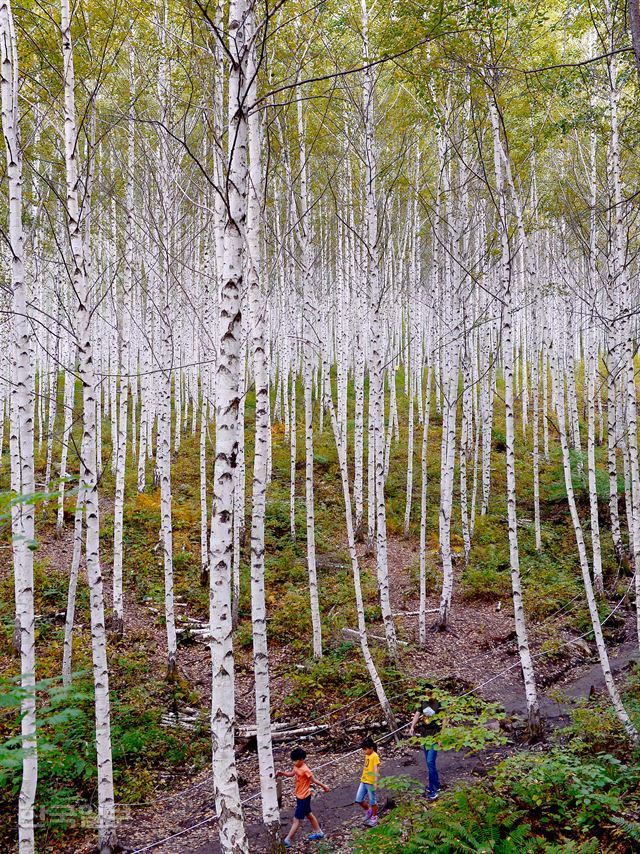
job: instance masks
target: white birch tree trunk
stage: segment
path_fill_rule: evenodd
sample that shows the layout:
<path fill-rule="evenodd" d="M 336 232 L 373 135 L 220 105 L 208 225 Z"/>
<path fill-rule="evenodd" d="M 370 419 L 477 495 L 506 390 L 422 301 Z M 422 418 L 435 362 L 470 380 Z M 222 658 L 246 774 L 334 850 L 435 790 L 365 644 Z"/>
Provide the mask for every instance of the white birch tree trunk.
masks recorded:
<path fill-rule="evenodd" d="M 590 508 L 590 523 L 594 585 L 596 592 L 602 595 L 604 588 L 601 550 L 596 473 L 595 446 L 595 401 L 598 361 L 598 350 L 595 329 L 589 331 L 587 362 L 585 366 L 585 385 L 587 409 L 587 461 Z M 597 218 L 596 214 L 597 194 L 597 186 L 596 133 L 592 131 L 590 139 L 590 224 L 589 247 L 589 279 L 590 297 L 595 307 L 598 292 L 597 271 Z M 595 311 L 591 312 L 591 323 L 595 321 Z"/>
<path fill-rule="evenodd" d="M 10 0 L 1 0 L 0 7 L 1 110 L 8 182 L 8 238 L 11 260 L 11 375 L 10 410 L 11 490 L 19 500 L 12 508 L 12 542 L 15 598 L 16 636 L 19 642 L 21 699 L 20 705 L 21 719 L 22 778 L 18 800 L 18 842 L 20 854 L 35 854 L 34 823 L 34 808 L 38 776 L 38 762 L 36 720 L 36 663 L 33 562 L 33 547 L 35 532 L 35 515 L 32 500 L 35 490 L 34 439 L 34 405 L 35 385 L 31 354 L 32 346 L 24 262 L 24 235 L 22 209 L 22 152 L 19 135 L 18 88 L 19 84 L 18 53 L 13 15 Z"/>
<path fill-rule="evenodd" d="M 63 401 L 64 419 L 61 444 L 60 479 L 58 495 L 56 529 L 57 533 L 61 533 L 64 526 L 64 503 L 66 480 L 68 474 L 67 469 L 68 453 L 72 427 L 75 395 L 75 373 L 71 369 L 72 365 L 67 365 L 64 369 Z M 74 357 L 73 364 L 76 361 Z"/>
<path fill-rule="evenodd" d="M 515 462 L 515 433 L 512 319 L 513 305 L 511 255 L 508 232 L 508 216 L 502 167 L 503 153 L 498 112 L 494 103 L 490 101 L 489 108 L 493 132 L 496 185 L 499 207 L 501 250 L 501 265 L 500 274 L 503 298 L 502 327 L 502 352 L 504 377 L 506 466 L 508 533 L 513 604 L 518 648 L 524 683 L 528 716 L 528 727 L 530 735 L 537 735 L 540 730 L 540 714 L 534 668 L 530 651 L 522 595 L 517 524 Z"/>
<path fill-rule="evenodd" d="M 84 243 L 82 239 L 78 193 L 79 181 L 77 155 L 77 132 L 74 89 L 75 83 L 69 0 L 61 0 L 61 27 L 64 70 L 64 141 L 67 193 L 66 203 L 72 258 L 73 287 L 77 297 L 76 320 L 80 375 L 83 393 L 83 433 L 81 451 L 81 487 L 83 491 L 86 517 L 86 563 L 90 597 L 91 630 L 95 705 L 98 803 L 98 846 L 101 854 L 111 854 L 117 847 L 111 739 L 109 683 L 106 649 L 103 585 L 99 556 L 98 486 L 98 466 L 96 448 L 96 390 L 91 333 L 91 315 Z"/>
<path fill-rule="evenodd" d="M 427 595 L 427 581 L 426 562 L 427 544 L 426 540 L 427 530 L 427 461 L 428 435 L 431 405 L 432 370 L 429 365 L 427 377 L 424 410 L 422 439 L 421 448 L 421 500 L 420 523 L 419 569 L 419 613 L 418 617 L 419 633 L 419 643 L 421 647 L 426 647 L 427 627 L 426 613 Z"/>
<path fill-rule="evenodd" d="M 366 191 L 365 200 L 366 240 L 369 286 L 369 301 L 371 328 L 371 357 L 369 365 L 370 386 L 369 395 L 369 416 L 372 421 L 372 432 L 374 459 L 376 546 L 377 569 L 379 596 L 388 652 L 392 660 L 397 657 L 397 643 L 389 592 L 385 491 L 384 379 L 384 356 L 381 337 L 381 303 L 382 293 L 380 279 L 378 237 L 378 217 L 375 185 L 377 169 L 377 161 L 374 137 L 374 86 L 371 71 L 367 66 L 364 72 L 363 108 L 365 139 L 365 179 Z M 369 57 L 367 0 L 361 0 L 361 14 L 365 65 Z M 373 452 L 370 443 L 369 456 Z"/>
<path fill-rule="evenodd" d="M 251 601 L 258 757 L 262 800 L 262 813 L 271 848 L 275 851 L 280 845 L 279 832 L 280 824 L 271 731 L 270 695 L 265 586 L 265 513 L 268 470 L 269 414 L 269 375 L 265 339 L 265 316 L 266 306 L 259 281 L 260 261 L 260 208 L 262 196 L 259 113 L 253 109 L 248 120 L 248 137 L 250 161 L 246 235 L 247 247 L 247 284 L 251 313 L 251 350 L 255 387 L 255 447 L 253 465 L 252 509 L 251 526 Z M 247 73 L 250 82 L 248 100 L 253 105 L 256 95 L 256 78 L 255 45 L 251 45 Z"/>
<path fill-rule="evenodd" d="M 125 193 L 125 213 L 123 301 L 119 353 L 119 374 L 120 380 L 117 425 L 115 480 L 114 521 L 114 550 L 112 584 L 113 588 L 113 608 L 112 629 L 117 638 L 124 635 L 123 573 L 123 531 L 125 474 L 127 452 L 130 355 L 130 333 L 132 301 L 134 250 L 134 236 L 133 232 L 134 204 L 135 130 L 133 114 L 135 96 L 134 83 L 134 53 L 131 47 L 129 53 L 130 112 L 128 124 L 127 157 L 127 169 Z"/>
<path fill-rule="evenodd" d="M 532 387 L 533 409 L 532 440 L 533 489 L 534 505 L 534 525 L 535 547 L 539 553 L 542 549 L 540 506 L 540 479 L 539 472 L 540 468 L 539 461 L 539 426 L 540 418 L 539 395 L 539 369 L 540 355 L 536 347 L 532 367 Z M 533 325 L 535 334 L 537 330 L 534 313 Z"/>
<path fill-rule="evenodd" d="M 408 537 L 409 533 L 411 509 L 413 494 L 413 465 L 414 443 L 414 394 L 415 384 L 411 377 L 409 380 L 409 401 L 408 424 L 407 457 L 407 471 L 406 498 L 404 520 L 404 536 Z"/>
<path fill-rule="evenodd" d="M 176 378 L 174 407 L 177 426 L 180 420 L 180 394 L 177 380 L 181 371 L 172 371 L 175 360 L 179 360 L 178 343 L 173 336 L 171 292 L 172 288 L 172 251 L 171 246 L 174 222 L 174 202 L 170 179 L 170 168 L 168 144 L 165 132 L 161 128 L 159 140 L 159 175 L 160 203 L 158 303 L 160 307 L 161 329 L 161 362 L 156 460 L 160 486 L 160 537 L 163 555 L 165 622 L 167 641 L 167 679 L 173 679 L 177 672 L 177 638 L 175 620 L 173 566 L 172 486 L 171 471 L 172 435 L 172 372 Z M 168 10 L 165 3 L 161 36 L 162 52 L 160 59 L 158 78 L 158 94 L 163 110 L 163 121 L 170 122 L 170 89 L 167 77 L 165 50 L 167 35 Z M 180 435 L 178 426 L 174 435 Z"/>
<path fill-rule="evenodd" d="M 243 238 L 247 209 L 247 63 L 249 46 L 247 36 L 249 5 L 246 0 L 231 0 L 229 7 L 227 57 L 229 65 L 228 115 L 228 158 L 224 186 L 226 214 L 223 236 L 224 242 L 219 299 L 216 381 L 215 454 L 210 549 L 210 615 L 212 678 L 212 706 L 211 713 L 213 788 L 220 829 L 220 842 L 224 854 L 248 854 L 248 844 L 240 799 L 234 747 L 235 705 L 234 664 L 231 610 L 231 566 L 233 550 L 232 526 L 234 477 L 238 451 L 238 419 L 240 370 L 241 300 L 243 284 Z"/>
<path fill-rule="evenodd" d="M 315 353 L 317 342 L 316 324 L 317 316 L 315 297 L 313 290 L 313 273 L 310 211 L 309 207 L 306 142 L 301 99 L 297 100 L 297 127 L 299 151 L 300 211 L 299 226 L 302 260 L 303 340 L 303 391 L 305 438 L 305 486 L 307 558 L 314 658 L 322 658 L 322 636 L 316 562 L 315 535 L 313 402 L 313 374 L 317 364 Z"/>
<path fill-rule="evenodd" d="M 65 687 L 71 685 L 72 671 L 73 637 L 76 596 L 82 547 L 84 500 L 82 486 L 78 492 L 76 502 L 72 558 L 69 574 L 69 578 L 63 647 L 62 679 Z"/>
<path fill-rule="evenodd" d="M 200 414 L 199 462 L 200 508 L 200 530 L 201 552 L 200 582 L 202 586 L 208 585 L 209 571 L 208 528 L 207 464 L 207 457 L 206 450 L 207 436 L 208 394 L 207 389 L 203 387 Z"/>

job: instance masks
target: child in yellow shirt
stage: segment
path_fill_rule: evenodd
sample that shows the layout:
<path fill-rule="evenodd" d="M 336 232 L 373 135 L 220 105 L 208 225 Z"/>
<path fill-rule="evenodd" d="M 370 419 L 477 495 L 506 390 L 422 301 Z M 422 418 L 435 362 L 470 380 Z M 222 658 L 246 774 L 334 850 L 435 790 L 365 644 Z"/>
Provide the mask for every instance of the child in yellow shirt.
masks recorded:
<path fill-rule="evenodd" d="M 374 742 L 371 737 L 367 737 L 362 741 L 361 746 L 365 753 L 365 760 L 360 782 L 355 801 L 366 813 L 364 820 L 365 825 L 372 827 L 378 825 L 378 809 L 376 793 L 379 776 L 380 759 Z"/>

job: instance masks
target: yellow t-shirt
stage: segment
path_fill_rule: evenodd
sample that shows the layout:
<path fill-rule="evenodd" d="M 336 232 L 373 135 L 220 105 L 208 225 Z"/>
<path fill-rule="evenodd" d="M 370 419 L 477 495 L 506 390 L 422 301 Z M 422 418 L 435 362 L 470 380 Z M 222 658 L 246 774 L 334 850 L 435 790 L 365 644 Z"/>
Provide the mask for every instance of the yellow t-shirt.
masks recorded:
<path fill-rule="evenodd" d="M 365 760 L 363 772 L 361 778 L 361 782 L 363 783 L 372 785 L 376 783 L 376 773 L 377 769 L 380 764 L 380 759 L 377 752 L 373 751 L 372 753 L 365 756 Z"/>

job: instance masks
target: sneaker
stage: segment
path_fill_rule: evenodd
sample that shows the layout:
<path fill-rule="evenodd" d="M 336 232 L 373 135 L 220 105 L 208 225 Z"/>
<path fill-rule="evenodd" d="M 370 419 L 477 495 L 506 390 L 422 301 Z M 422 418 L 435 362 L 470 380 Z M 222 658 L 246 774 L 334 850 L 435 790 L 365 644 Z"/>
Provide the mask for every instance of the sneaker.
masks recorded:
<path fill-rule="evenodd" d="M 292 842 L 286 838 L 283 841 L 283 843 L 284 847 L 288 850 L 292 848 Z"/>
<path fill-rule="evenodd" d="M 306 838 L 310 841 L 318 841 L 324 838 L 325 834 L 321 831 L 319 831 L 311 834 Z"/>
<path fill-rule="evenodd" d="M 434 801 L 438 798 L 439 794 L 440 793 L 437 792 L 433 793 L 428 793 L 428 798 L 430 801 Z"/>
<path fill-rule="evenodd" d="M 366 826 L 370 827 L 374 827 L 378 825 L 378 821 L 379 821 L 378 817 L 372 815 L 372 817 L 365 822 Z"/>
<path fill-rule="evenodd" d="M 373 811 L 370 807 L 365 814 L 363 821 L 365 824 L 372 818 L 373 814 Z"/>

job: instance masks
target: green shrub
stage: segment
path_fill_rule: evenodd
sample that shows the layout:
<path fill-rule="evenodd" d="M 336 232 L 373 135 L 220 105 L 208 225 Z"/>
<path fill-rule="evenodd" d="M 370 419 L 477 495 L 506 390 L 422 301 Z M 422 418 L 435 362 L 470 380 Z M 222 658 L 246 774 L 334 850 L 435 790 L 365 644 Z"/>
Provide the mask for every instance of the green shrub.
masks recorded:
<path fill-rule="evenodd" d="M 434 737 L 414 738 L 415 741 L 428 748 L 434 746 L 440 750 L 466 750 L 477 751 L 491 744 L 498 745 L 506 743 L 506 739 L 496 724 L 506 716 L 497 704 L 488 703 L 476 695 L 471 693 L 456 695 L 441 687 L 437 687 L 429 691 L 441 704 L 440 716 L 442 725 L 439 734 Z M 414 709 L 424 696 L 424 688 L 419 686 L 408 693 L 410 706 Z"/>
<path fill-rule="evenodd" d="M 526 810 L 532 823 L 547 831 L 564 828 L 582 832 L 598 829 L 602 821 L 622 808 L 624 794 L 640 780 L 639 772 L 627 767 L 617 758 L 609 754 L 600 755 L 592 759 L 582 759 L 573 752 L 557 748 L 553 748 L 543 753 L 530 752 L 517 755 L 503 762 L 494 774 L 498 793 L 509 796 L 519 808 Z"/>
<path fill-rule="evenodd" d="M 581 591 L 581 583 L 577 561 L 577 556 L 573 550 L 558 554 L 548 550 L 543 553 L 521 554 L 521 572 L 523 584 L 523 597 L 525 612 L 532 620 L 540 621 L 563 608 Z"/>
<path fill-rule="evenodd" d="M 65 688 L 59 685 L 57 680 L 42 680 L 36 684 L 38 708 L 37 720 L 38 734 L 38 804 L 43 815 L 56 816 L 56 827 L 63 832 L 74 821 L 74 809 L 79 806 L 84 798 L 88 798 L 94 785 L 95 769 L 95 750 L 93 732 L 92 696 L 86 689 L 86 683 Z M 12 818 L 8 827 L 0 827 L 3 833 L 13 835 L 14 829 L 15 803 L 20 786 L 23 759 L 25 754 L 20 733 L 20 705 L 24 693 L 16 680 L 1 679 L 0 684 L 1 704 L 5 712 L 0 732 L 0 815 Z"/>
<path fill-rule="evenodd" d="M 463 570 L 462 579 L 462 588 L 464 597 L 468 599 L 489 600 L 509 597 L 511 589 L 510 569 L 508 548 L 504 542 L 498 545 L 492 542 L 485 545 L 479 545 L 472 549 L 470 564 Z"/>
<path fill-rule="evenodd" d="M 571 712 L 571 723 L 562 730 L 563 737 L 570 739 L 571 750 L 581 755 L 607 753 L 613 750 L 626 740 L 623 728 L 611 707 L 605 707 L 581 698 Z"/>
<path fill-rule="evenodd" d="M 342 642 L 337 648 L 327 651 L 321 660 L 309 662 L 304 668 L 293 668 L 286 673 L 292 684 L 284 702 L 291 707 L 312 705 L 318 707 L 318 700 L 326 701 L 327 697 L 337 693 L 342 697 L 358 697 L 368 692 L 371 686 L 360 659 L 359 652 L 354 645 Z"/>
<path fill-rule="evenodd" d="M 376 828 L 358 836 L 355 841 L 354 854 L 369 854 L 373 851 L 388 854 L 457 854 L 461 852 L 495 852 L 499 854 L 521 854 L 534 851 L 529 825 L 524 822 L 524 812 L 513 809 L 507 801 L 496 797 L 483 787 L 461 790 L 445 796 L 428 810 L 416 808 L 415 802 L 405 802 Z"/>

